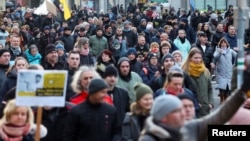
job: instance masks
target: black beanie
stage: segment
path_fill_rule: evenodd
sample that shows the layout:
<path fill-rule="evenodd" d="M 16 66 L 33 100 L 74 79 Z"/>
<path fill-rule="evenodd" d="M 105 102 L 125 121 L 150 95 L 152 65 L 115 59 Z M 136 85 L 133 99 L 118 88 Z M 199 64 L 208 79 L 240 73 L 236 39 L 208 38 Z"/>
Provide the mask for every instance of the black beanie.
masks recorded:
<path fill-rule="evenodd" d="M 104 73 L 103 76 L 105 78 L 109 76 L 113 76 L 117 77 L 118 76 L 118 72 L 115 66 L 111 65 L 108 65 L 106 68 Z"/>
<path fill-rule="evenodd" d="M 7 49 L 1 49 L 0 51 L 0 55 L 1 57 L 3 53 L 8 52 L 10 53 L 11 52 Z"/>
<path fill-rule="evenodd" d="M 91 95 L 96 93 L 104 89 L 108 88 L 108 84 L 102 79 L 96 78 L 97 79 L 92 79 L 89 85 L 88 90 L 88 95 Z"/>
<path fill-rule="evenodd" d="M 53 51 L 56 51 L 56 48 L 54 44 L 50 44 L 46 46 L 48 47 L 45 48 L 45 55 L 46 55 Z"/>

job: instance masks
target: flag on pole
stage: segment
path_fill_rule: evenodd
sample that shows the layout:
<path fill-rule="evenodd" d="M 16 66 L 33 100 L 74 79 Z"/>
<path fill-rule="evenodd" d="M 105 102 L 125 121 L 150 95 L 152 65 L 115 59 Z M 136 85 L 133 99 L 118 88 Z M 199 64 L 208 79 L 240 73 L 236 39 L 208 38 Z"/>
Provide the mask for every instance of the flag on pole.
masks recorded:
<path fill-rule="evenodd" d="M 71 13 L 67 0 L 59 0 L 64 10 L 64 19 L 67 20 L 71 17 Z"/>
<path fill-rule="evenodd" d="M 194 11 L 195 9 L 195 1 L 193 0 L 189 0 L 191 10 Z"/>

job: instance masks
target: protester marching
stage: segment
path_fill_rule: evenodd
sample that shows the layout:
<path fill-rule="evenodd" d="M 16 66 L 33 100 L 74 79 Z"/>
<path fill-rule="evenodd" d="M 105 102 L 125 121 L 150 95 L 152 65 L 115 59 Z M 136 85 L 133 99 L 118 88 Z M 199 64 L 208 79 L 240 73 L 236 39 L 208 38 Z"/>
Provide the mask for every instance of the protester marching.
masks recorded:
<path fill-rule="evenodd" d="M 19 3 L 13 7 L 6 7 L 5 11 L 0 11 L 0 116 L 0 141 L 33 141 L 38 139 L 42 141 L 156 141 L 164 140 L 175 141 L 207 141 L 210 129 L 208 125 L 227 125 L 237 124 L 242 125 L 250 123 L 250 117 L 244 117 L 244 114 L 249 115 L 250 99 L 249 90 L 250 72 L 246 62 L 242 85 L 237 88 L 236 73 L 239 50 L 237 36 L 237 28 L 233 23 L 233 6 L 229 5 L 224 18 L 219 11 L 209 8 L 206 12 L 195 9 L 188 11 L 181 9 L 175 10 L 172 6 L 168 9 L 157 9 L 152 6 L 143 7 L 131 2 L 126 8 L 121 5 L 115 5 L 109 9 L 107 13 L 84 7 L 69 6 L 65 0 L 59 0 L 57 4 L 46 0 L 41 6 L 45 6 L 47 12 L 38 14 L 37 10 L 41 8 L 27 7 L 23 8 Z M 63 106 L 46 106 L 36 107 L 15 105 L 18 95 L 34 95 L 38 97 L 47 92 L 52 84 L 64 86 L 59 91 L 64 94 Z M 244 33 L 244 53 L 246 57 L 250 55 L 250 27 Z M 52 76 L 43 72 L 48 71 L 52 73 L 64 71 L 67 75 L 52 81 Z M 215 108 L 214 95 L 218 96 L 220 100 L 219 106 Z M 48 95 L 43 95 L 48 97 L 47 101 L 60 105 L 58 101 L 51 100 Z M 213 94 L 213 83 L 220 93 Z M 32 76 L 34 70 L 41 73 Z M 26 76 L 20 72 L 32 72 Z M 40 136 L 35 136 L 36 131 L 40 131 Z M 41 107 L 42 115 L 38 112 Z"/>

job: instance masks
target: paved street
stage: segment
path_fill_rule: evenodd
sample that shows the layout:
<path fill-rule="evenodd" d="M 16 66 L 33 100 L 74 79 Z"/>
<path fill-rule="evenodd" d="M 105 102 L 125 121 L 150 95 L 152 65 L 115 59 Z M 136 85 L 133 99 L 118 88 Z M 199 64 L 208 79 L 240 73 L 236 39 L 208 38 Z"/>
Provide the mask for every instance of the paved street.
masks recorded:
<path fill-rule="evenodd" d="M 218 97 L 219 91 L 220 90 L 215 89 L 216 82 L 214 81 L 212 81 L 213 94 L 214 100 L 214 104 L 215 108 L 213 109 L 215 109 L 219 106 L 220 100 L 219 95 Z"/>

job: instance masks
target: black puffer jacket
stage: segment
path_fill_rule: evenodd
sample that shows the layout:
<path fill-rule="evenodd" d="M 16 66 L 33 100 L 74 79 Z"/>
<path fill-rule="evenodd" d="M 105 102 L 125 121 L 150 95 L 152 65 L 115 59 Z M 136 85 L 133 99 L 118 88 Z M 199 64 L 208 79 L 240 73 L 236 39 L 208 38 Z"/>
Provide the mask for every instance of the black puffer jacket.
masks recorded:
<path fill-rule="evenodd" d="M 205 53 L 203 50 L 199 42 L 198 44 L 197 42 L 196 47 L 201 51 L 203 60 L 205 64 L 206 68 L 210 70 L 211 68 L 210 63 L 214 63 L 214 55 L 213 57 L 214 49 L 208 44 L 206 44 L 206 46 Z"/>

